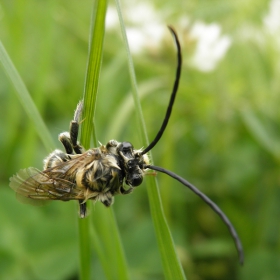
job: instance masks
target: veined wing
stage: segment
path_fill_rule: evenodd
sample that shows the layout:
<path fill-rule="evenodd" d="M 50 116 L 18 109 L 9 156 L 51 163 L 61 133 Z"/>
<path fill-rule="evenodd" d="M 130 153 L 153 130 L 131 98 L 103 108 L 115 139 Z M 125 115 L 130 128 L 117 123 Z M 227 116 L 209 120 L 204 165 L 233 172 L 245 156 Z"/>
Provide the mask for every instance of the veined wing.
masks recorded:
<path fill-rule="evenodd" d="M 84 198 L 83 190 L 77 188 L 75 181 L 75 171 L 83 166 L 90 160 L 93 159 L 85 154 L 73 156 L 71 160 L 62 163 L 52 168 L 42 171 L 32 167 L 20 170 L 17 174 L 10 178 L 10 187 L 16 192 L 18 201 L 35 205 L 43 205 L 51 200 L 75 200 Z"/>
<path fill-rule="evenodd" d="M 49 173 L 45 173 L 35 168 L 31 167 L 29 168 L 20 170 L 17 174 L 10 178 L 10 187 L 16 192 L 17 198 L 20 202 L 28 203 L 34 205 L 43 205 L 51 200 L 65 200 L 78 199 L 77 196 L 79 196 L 80 191 L 75 188 L 75 184 L 71 182 L 64 179 L 59 178 L 55 179 L 50 178 Z"/>

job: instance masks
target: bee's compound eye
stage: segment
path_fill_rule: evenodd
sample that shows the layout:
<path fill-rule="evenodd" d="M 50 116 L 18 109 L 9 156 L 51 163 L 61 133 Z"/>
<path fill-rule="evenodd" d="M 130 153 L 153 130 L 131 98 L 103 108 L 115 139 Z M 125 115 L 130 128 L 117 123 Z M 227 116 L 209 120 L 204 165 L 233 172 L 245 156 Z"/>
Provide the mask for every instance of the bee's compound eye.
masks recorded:
<path fill-rule="evenodd" d="M 138 174 L 133 174 L 131 178 L 131 186 L 135 187 L 140 185 L 142 183 L 143 179 L 142 175 Z"/>

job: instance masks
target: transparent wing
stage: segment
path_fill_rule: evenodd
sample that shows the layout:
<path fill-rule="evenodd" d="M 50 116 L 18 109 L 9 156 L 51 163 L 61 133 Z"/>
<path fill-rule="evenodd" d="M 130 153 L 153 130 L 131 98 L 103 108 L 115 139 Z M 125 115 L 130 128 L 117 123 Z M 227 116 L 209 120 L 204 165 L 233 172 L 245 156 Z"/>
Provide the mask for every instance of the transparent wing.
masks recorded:
<path fill-rule="evenodd" d="M 89 196 L 88 189 L 82 186 L 76 186 L 76 173 L 89 166 L 96 160 L 100 161 L 101 157 L 99 149 L 93 149 L 82 154 L 76 155 L 71 155 L 71 159 L 65 162 L 63 162 L 51 168 L 41 171 L 33 167 L 20 170 L 17 174 L 10 178 L 10 186 L 16 193 L 18 201 L 34 205 L 43 205 L 51 200 L 60 200 L 64 201 L 73 200 L 84 200 Z"/>
<path fill-rule="evenodd" d="M 77 189 L 75 184 L 69 180 L 65 179 L 65 170 L 61 172 L 59 177 L 59 172 L 53 173 L 51 169 L 43 171 L 31 167 L 29 168 L 20 170 L 17 174 L 10 178 L 10 187 L 15 191 L 17 195 L 17 199 L 22 202 L 27 203 L 34 205 L 43 205 L 51 200 L 63 200 L 65 201 L 73 199 L 79 199 L 82 191 Z M 72 164 L 69 165 L 72 167 Z"/>

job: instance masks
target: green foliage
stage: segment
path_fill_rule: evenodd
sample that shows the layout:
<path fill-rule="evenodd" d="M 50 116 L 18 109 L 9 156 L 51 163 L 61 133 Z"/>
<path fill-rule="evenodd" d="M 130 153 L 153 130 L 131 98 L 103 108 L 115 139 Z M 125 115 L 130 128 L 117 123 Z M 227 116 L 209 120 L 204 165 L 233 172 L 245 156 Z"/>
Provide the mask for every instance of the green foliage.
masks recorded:
<path fill-rule="evenodd" d="M 280 94 L 279 43 L 275 34 L 271 35 L 264 25 L 263 18 L 269 9 L 268 1 L 200 1 L 179 1 L 180 6 L 171 1 L 155 1 L 154 8 L 163 25 L 172 23 L 180 37 L 184 54 L 184 67 L 177 100 L 169 125 L 161 141 L 153 151 L 153 159 L 155 164 L 174 171 L 194 184 L 216 202 L 232 221 L 243 242 L 245 253 L 245 267 L 239 267 L 233 243 L 225 226 L 208 206 L 178 183 L 162 174 L 157 175 L 163 210 L 173 237 L 177 253 L 188 279 L 277 279 L 279 274 L 280 240 L 279 146 Z M 77 218 L 78 206 L 73 202 L 54 202 L 39 208 L 19 203 L 8 185 L 9 177 L 20 169 L 30 166 L 41 167 L 42 160 L 53 148 L 51 142 L 47 148 L 42 139 L 50 143 L 43 129 L 39 138 L 35 124 L 41 121 L 32 112 L 29 117 L 19 101 L 17 92 L 3 69 L 0 73 L 0 93 L 2 103 L 0 113 L 0 149 L 1 153 L 0 172 L 0 279 L 76 279 L 79 274 L 79 238 Z M 92 1 L 48 1 L 1 1 L 0 40 L 24 82 L 58 149 L 62 147 L 56 139 L 58 134 L 67 129 L 77 103 L 82 98 L 86 70 Z M 162 261 L 151 214 L 153 205 L 149 205 L 148 193 L 158 190 L 146 185 L 150 178 L 131 195 L 116 197 L 113 211 L 98 203 L 91 207 L 90 220 L 94 222 L 89 228 L 85 242 L 90 249 L 91 259 L 91 279 L 113 279 L 118 260 L 125 269 L 119 273 L 128 273 L 131 279 L 162 279 L 167 266 Z M 118 28 L 106 30 L 104 42 L 104 54 L 100 77 L 95 116 L 95 129 L 97 140 L 104 143 L 111 139 L 131 141 L 135 147 L 142 147 L 143 141 L 133 103 L 130 99 L 131 86 L 125 48 Z M 164 116 L 175 71 L 175 53 L 172 40 L 166 28 L 164 39 L 157 48 L 150 46 L 138 54 L 133 54 L 133 59 L 142 109 L 147 129 L 148 138 L 152 140 Z M 192 67 L 190 62 L 198 43 L 190 35 L 189 29 L 198 20 L 221 25 L 222 33 L 231 37 L 231 47 L 212 72 L 202 72 Z M 122 6 L 123 14 L 131 3 L 123 1 Z M 32 108 L 26 97 L 21 97 L 26 106 Z M 191 26 L 183 26 L 187 16 Z M 127 260 L 119 258 L 123 249 Z M 112 228 L 110 221 L 115 220 L 118 226 Z"/>

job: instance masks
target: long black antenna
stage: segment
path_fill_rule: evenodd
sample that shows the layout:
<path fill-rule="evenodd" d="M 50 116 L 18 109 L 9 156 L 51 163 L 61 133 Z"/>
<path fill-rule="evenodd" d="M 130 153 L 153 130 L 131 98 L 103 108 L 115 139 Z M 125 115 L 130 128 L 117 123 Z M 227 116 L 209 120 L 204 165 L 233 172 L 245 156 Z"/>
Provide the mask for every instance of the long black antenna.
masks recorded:
<path fill-rule="evenodd" d="M 172 172 L 161 167 L 150 165 L 145 165 L 144 168 L 148 168 L 157 171 L 164 173 L 177 180 L 185 186 L 187 187 L 197 195 L 213 209 L 220 217 L 227 226 L 232 237 L 234 241 L 239 257 L 239 261 L 242 266 L 244 262 L 244 254 L 242 244 L 236 231 L 234 227 L 228 218 L 218 206 L 209 198 L 194 186 L 186 180 L 178 175 Z"/>
<path fill-rule="evenodd" d="M 175 79 L 168 107 L 166 113 L 166 114 L 161 127 L 154 140 L 140 153 L 141 155 L 145 154 L 149 151 L 157 144 L 161 137 L 168 123 L 172 110 L 179 84 L 180 76 L 181 72 L 182 60 L 181 49 L 178 37 L 174 29 L 170 26 L 168 26 L 169 29 L 174 37 L 177 49 L 177 66 Z"/>

